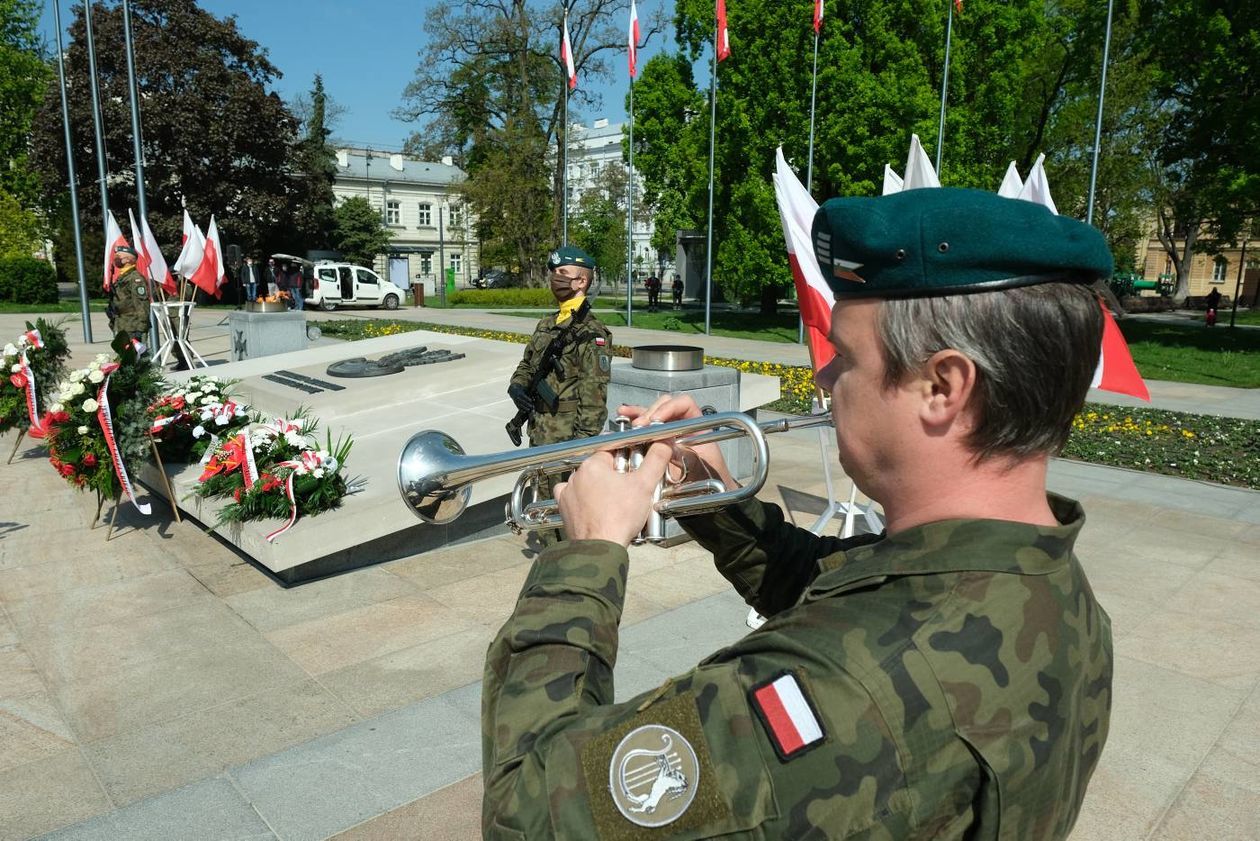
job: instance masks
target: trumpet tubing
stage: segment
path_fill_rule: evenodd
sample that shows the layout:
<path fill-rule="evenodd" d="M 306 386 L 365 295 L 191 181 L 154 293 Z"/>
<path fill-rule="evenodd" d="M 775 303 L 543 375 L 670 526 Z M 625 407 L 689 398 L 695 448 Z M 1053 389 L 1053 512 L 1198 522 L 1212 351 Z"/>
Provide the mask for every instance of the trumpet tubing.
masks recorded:
<path fill-rule="evenodd" d="M 675 439 L 676 444 L 690 447 L 748 436 L 753 446 L 754 474 L 745 486 L 729 491 L 714 479 L 659 487 L 654 501 L 652 521 L 645 530 L 646 540 L 659 539 L 665 518 L 714 510 L 753 496 L 763 487 L 768 471 L 767 434 L 831 424 L 829 414 L 757 423 L 741 412 L 727 412 L 608 433 L 595 437 L 485 455 L 467 455 L 451 435 L 431 429 L 414 434 L 403 448 L 398 464 L 399 491 L 409 506 L 423 521 L 440 525 L 455 520 L 467 506 L 474 482 L 514 473 L 521 473 L 508 502 L 509 523 L 517 532 L 564 525 L 554 500 L 525 501 L 525 493 L 535 478 L 576 469 L 587 456 L 600 451 L 614 451 L 617 464 L 632 469 L 643 448 L 656 441 Z"/>

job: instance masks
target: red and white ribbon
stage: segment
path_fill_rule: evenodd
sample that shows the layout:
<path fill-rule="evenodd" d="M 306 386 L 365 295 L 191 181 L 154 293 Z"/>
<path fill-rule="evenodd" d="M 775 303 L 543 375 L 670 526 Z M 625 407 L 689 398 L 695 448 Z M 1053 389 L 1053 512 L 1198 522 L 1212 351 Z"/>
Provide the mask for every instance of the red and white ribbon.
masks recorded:
<path fill-rule="evenodd" d="M 304 450 L 300 453 L 301 459 L 290 460 L 277 464 L 276 468 L 288 468 L 289 472 L 285 484 L 285 493 L 290 505 L 290 513 L 289 518 L 285 525 L 273 532 L 267 535 L 265 539 L 270 542 L 289 530 L 294 525 L 297 518 L 297 508 L 293 485 L 294 476 L 300 471 L 305 474 L 312 472 L 325 464 L 324 459 L 314 450 Z"/>
<path fill-rule="evenodd" d="M 240 435 L 243 443 L 243 451 L 242 470 L 245 489 L 248 490 L 252 488 L 259 475 L 255 460 L 249 433 L 249 426 Z"/>
<path fill-rule="evenodd" d="M 42 437 L 43 432 L 39 417 L 36 381 L 27 356 L 27 348 L 43 349 L 44 345 L 38 329 L 33 329 L 23 334 L 19 339 L 20 350 L 19 355 L 19 363 L 24 381 L 23 386 L 30 424 L 29 433 L 34 437 Z"/>
<path fill-rule="evenodd" d="M 184 412 L 177 412 L 176 414 L 155 419 L 151 425 L 150 433 L 155 434 L 159 432 L 166 426 L 177 421 L 186 416 Z"/>
<path fill-rule="evenodd" d="M 205 452 L 199 462 L 199 465 L 204 466 L 210 461 L 218 447 L 219 443 L 219 439 L 217 435 L 211 434 L 209 443 Z"/>
<path fill-rule="evenodd" d="M 136 502 L 134 490 L 124 464 L 121 450 L 116 439 L 107 393 L 112 373 L 120 367 L 118 363 L 112 362 L 102 366 L 101 370 L 106 376 L 99 389 L 97 398 L 98 406 L 97 415 L 114 467 L 115 473 L 130 502 L 139 512 L 147 516 L 151 513 L 151 505 Z"/>

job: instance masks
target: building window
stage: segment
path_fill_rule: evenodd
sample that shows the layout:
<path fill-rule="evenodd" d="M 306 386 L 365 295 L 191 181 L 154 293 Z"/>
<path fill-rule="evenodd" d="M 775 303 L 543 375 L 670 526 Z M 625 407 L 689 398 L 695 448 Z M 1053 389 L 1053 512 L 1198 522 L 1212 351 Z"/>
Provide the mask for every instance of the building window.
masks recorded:
<path fill-rule="evenodd" d="M 418 207 L 419 214 L 418 219 L 418 225 L 422 227 L 432 227 L 432 205 L 428 203 L 420 203 Z"/>
<path fill-rule="evenodd" d="M 449 266 L 452 272 L 456 275 L 462 274 L 462 255 L 457 253 L 453 253 L 450 255 Z"/>
<path fill-rule="evenodd" d="M 401 203 L 397 200 L 389 200 L 386 204 L 386 224 L 396 226 L 401 225 Z"/>
<path fill-rule="evenodd" d="M 449 217 L 450 225 L 454 228 L 461 227 L 464 223 L 464 208 L 460 205 L 451 205 L 449 208 Z"/>
<path fill-rule="evenodd" d="M 1221 257 L 1217 257 L 1214 262 L 1212 277 L 1211 283 L 1221 283 L 1225 282 L 1228 265 L 1227 259 Z"/>
<path fill-rule="evenodd" d="M 420 254 L 420 273 L 423 275 L 431 275 L 433 270 L 432 263 L 432 254 Z"/>

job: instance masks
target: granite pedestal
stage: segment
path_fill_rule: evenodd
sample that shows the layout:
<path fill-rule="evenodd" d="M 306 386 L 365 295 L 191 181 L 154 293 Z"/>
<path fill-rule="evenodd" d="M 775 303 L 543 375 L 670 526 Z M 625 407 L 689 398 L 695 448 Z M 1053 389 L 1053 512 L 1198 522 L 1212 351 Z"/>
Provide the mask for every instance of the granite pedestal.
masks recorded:
<path fill-rule="evenodd" d="M 231 340 L 231 358 L 234 362 L 249 359 L 304 350 L 307 346 L 306 317 L 301 311 L 271 312 L 253 312 L 238 310 L 228 313 Z"/>

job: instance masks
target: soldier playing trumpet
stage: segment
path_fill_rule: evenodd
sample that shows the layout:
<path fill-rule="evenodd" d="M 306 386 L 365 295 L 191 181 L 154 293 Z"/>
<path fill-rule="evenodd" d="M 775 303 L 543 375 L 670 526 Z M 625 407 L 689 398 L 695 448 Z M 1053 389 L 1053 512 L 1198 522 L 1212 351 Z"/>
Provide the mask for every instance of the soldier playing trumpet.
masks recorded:
<path fill-rule="evenodd" d="M 487 838 L 661 838 L 1063 839 L 1073 826 L 1108 732 L 1112 667 L 1110 620 L 1095 599 L 1073 547 L 1085 518 L 1078 503 L 1046 492 L 1047 461 L 1061 448 L 1087 392 L 1100 346 L 1103 314 L 1090 283 L 1110 275 L 1113 259 L 1097 230 L 1031 203 L 960 189 L 917 189 L 879 198 L 836 199 L 823 204 L 814 220 L 813 245 L 836 298 L 830 336 L 838 355 L 816 378 L 831 395 L 840 462 L 860 489 L 884 506 L 888 532 L 847 539 L 820 537 L 787 523 L 780 508 L 754 499 L 679 521 L 713 555 L 718 570 L 768 622 L 690 671 L 622 704 L 614 703 L 612 677 L 629 560 L 626 547 L 647 518 L 652 491 L 672 460 L 690 474 L 736 484 L 714 445 L 681 452 L 656 442 L 637 471 L 619 475 L 609 453 L 596 453 L 555 490 L 569 540 L 536 558 L 513 614 L 488 651 L 483 692 L 484 832 Z M 697 416 L 699 409 L 689 397 L 665 397 L 645 409 L 622 407 L 638 424 Z"/>

